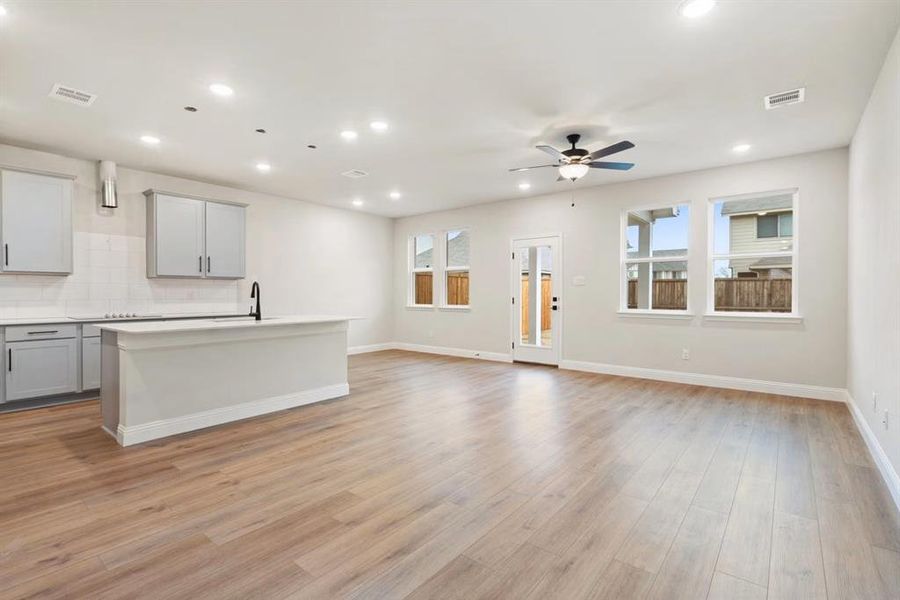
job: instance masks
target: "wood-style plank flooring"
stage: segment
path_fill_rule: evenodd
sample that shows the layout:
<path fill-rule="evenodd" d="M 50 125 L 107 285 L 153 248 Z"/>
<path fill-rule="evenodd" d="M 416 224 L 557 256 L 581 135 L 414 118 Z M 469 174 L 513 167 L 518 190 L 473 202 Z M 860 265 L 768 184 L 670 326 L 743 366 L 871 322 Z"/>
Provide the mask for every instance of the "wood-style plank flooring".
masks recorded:
<path fill-rule="evenodd" d="M 845 406 L 840 404 L 507 364 L 390 351 L 351 357 L 351 396 L 123 450 L 101 431 L 97 402 L 0 415 L 0 598 L 138 598 L 583 599 L 900 599 L 900 519 Z"/>

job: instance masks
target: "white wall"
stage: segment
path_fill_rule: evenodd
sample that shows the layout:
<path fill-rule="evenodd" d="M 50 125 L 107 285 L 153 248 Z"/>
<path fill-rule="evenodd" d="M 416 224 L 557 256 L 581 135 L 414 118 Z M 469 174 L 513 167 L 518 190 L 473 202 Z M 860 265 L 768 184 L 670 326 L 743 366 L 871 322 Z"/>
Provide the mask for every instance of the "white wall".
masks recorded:
<path fill-rule="evenodd" d="M 848 227 L 849 231 L 848 388 L 854 401 L 890 459 L 895 470 L 900 472 L 900 340 L 900 32 L 888 54 L 880 75 L 850 146 Z M 882 423 L 885 410 L 890 411 L 888 431 Z M 878 410 L 873 409 L 872 392 L 878 393 Z"/>
<path fill-rule="evenodd" d="M 391 340 L 392 222 L 387 218 L 120 167 L 118 171 L 119 209 L 99 208 L 96 163 L 0 144 L 0 165 L 75 174 L 74 273 L 67 276 L 0 275 L 0 319 L 124 312 L 161 313 L 249 311 L 249 284 L 257 279 L 262 287 L 263 311 L 271 315 L 293 313 L 316 314 L 349 314 L 366 318 L 351 324 L 350 345 L 378 344 Z M 144 190 L 150 188 L 248 203 L 247 246 L 247 278 L 240 281 L 147 280 L 144 249 L 146 220 Z"/>
<path fill-rule="evenodd" d="M 570 193 L 519 199 L 400 219 L 395 222 L 394 259 L 395 341 L 506 354 L 510 353 L 510 241 L 513 237 L 560 232 L 564 235 L 563 358 L 569 360 L 679 371 L 839 388 L 845 388 L 846 354 L 846 271 L 847 149 L 826 151 L 582 190 L 577 193 L 575 209 L 570 207 Z M 657 203 L 661 206 L 690 202 L 693 216 L 689 268 L 690 305 L 698 314 L 705 310 L 707 198 L 799 187 L 801 246 L 798 269 L 802 323 L 712 323 L 698 317 L 689 322 L 618 316 L 620 215 L 623 208 Z M 406 291 L 407 239 L 410 234 L 463 226 L 471 229 L 471 312 L 455 312 L 404 308 Z M 576 288 L 570 284 L 574 275 L 586 276 L 586 286 Z M 681 360 L 681 348 L 690 348 L 690 361 Z"/>

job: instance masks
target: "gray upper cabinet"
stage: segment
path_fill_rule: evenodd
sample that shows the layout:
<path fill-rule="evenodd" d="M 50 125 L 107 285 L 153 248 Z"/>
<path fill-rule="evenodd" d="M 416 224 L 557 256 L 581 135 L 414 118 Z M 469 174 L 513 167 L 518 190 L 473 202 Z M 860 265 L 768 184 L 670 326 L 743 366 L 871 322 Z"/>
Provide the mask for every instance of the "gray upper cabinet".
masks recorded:
<path fill-rule="evenodd" d="M 206 277 L 225 278 L 243 278 L 245 274 L 245 207 L 231 204 L 208 201 L 206 205 Z"/>
<path fill-rule="evenodd" d="M 72 272 L 72 221 L 74 181 L 66 177 L 3 169 L 0 173 L 0 237 L 3 245 L 2 271 L 22 273 L 51 273 L 66 274 Z"/>
<path fill-rule="evenodd" d="M 149 190 L 145 194 L 147 198 L 147 277 L 184 277 L 243 278 L 245 273 L 245 206 Z"/>

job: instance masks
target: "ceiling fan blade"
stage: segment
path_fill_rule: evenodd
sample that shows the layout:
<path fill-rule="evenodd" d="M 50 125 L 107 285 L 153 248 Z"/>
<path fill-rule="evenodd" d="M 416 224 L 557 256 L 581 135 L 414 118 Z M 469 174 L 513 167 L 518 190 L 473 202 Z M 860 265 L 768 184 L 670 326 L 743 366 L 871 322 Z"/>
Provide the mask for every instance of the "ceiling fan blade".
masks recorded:
<path fill-rule="evenodd" d="M 557 159 L 561 161 L 568 162 L 568 157 L 558 150 L 550 146 L 546 145 L 539 145 L 535 147 L 542 151 L 547 153 Z"/>
<path fill-rule="evenodd" d="M 547 167 L 557 167 L 560 165 L 554 164 L 549 165 L 543 165 L 515 168 L 509 169 L 510 172 L 515 172 L 524 171 L 532 169 Z"/>
<path fill-rule="evenodd" d="M 588 164 L 588 166 L 592 168 L 609 169 L 618 170 L 622 170 L 622 171 L 631 169 L 634 165 L 634 163 L 615 162 L 595 161 Z"/>
<path fill-rule="evenodd" d="M 588 155 L 587 159 L 592 160 L 600 158 L 626 150 L 634 147 L 633 143 L 629 141 L 623 141 L 595 151 Z"/>

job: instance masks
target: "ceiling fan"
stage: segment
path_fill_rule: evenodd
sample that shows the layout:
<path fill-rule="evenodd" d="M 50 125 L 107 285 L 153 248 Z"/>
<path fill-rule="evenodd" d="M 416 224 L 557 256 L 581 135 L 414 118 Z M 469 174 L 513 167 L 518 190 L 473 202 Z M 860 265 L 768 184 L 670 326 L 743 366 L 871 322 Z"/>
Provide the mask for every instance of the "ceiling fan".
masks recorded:
<path fill-rule="evenodd" d="M 539 145 L 535 147 L 545 152 L 556 158 L 558 162 L 554 164 L 542 165 L 510 169 L 511 173 L 546 167 L 557 167 L 559 171 L 558 181 L 566 179 L 574 181 L 582 177 L 592 168 L 619 170 L 623 171 L 631 169 L 634 165 L 633 163 L 599 161 L 598 159 L 635 147 L 631 141 L 623 141 L 589 153 L 586 149 L 575 147 L 581 138 L 580 134 L 569 134 L 566 139 L 573 146 L 569 149 L 561 151 L 547 145 Z"/>

